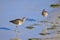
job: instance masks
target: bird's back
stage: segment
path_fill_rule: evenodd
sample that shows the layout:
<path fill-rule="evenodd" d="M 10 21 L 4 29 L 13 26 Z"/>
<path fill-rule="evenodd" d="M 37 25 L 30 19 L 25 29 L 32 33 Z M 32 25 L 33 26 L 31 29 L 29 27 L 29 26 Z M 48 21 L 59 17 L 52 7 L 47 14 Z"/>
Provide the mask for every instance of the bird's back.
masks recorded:
<path fill-rule="evenodd" d="M 18 26 L 18 24 L 23 22 L 23 20 L 21 19 L 18 19 L 10 21 L 11 22 L 14 24 L 17 24 Z"/>

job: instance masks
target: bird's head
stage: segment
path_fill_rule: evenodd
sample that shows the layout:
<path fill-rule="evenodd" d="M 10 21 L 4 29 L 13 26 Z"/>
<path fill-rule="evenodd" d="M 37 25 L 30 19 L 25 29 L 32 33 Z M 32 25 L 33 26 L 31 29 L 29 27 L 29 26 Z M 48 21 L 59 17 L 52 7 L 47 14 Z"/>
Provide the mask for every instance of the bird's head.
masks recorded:
<path fill-rule="evenodd" d="M 47 11 L 44 9 L 43 8 L 42 15 L 45 17 L 49 16 L 48 15 L 48 11 Z"/>
<path fill-rule="evenodd" d="M 22 20 L 26 21 L 27 18 L 26 17 L 22 17 Z"/>
<path fill-rule="evenodd" d="M 45 9 L 42 10 L 45 11 Z"/>

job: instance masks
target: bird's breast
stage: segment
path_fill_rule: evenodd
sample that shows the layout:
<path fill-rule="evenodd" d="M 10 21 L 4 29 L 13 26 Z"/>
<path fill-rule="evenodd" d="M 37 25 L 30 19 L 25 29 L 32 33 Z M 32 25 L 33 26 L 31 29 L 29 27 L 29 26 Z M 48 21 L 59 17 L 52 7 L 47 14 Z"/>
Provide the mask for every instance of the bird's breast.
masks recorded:
<path fill-rule="evenodd" d="M 43 15 L 46 16 L 49 14 L 46 12 L 44 12 Z"/>
<path fill-rule="evenodd" d="M 25 22 L 22 21 L 19 21 L 19 24 L 17 25 L 21 25 Z"/>

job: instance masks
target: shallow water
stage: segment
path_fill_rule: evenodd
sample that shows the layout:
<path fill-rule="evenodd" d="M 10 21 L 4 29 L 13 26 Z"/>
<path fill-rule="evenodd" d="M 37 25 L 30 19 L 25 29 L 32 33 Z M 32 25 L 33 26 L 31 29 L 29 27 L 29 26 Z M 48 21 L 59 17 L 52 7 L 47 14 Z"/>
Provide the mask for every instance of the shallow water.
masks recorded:
<path fill-rule="evenodd" d="M 50 30 L 49 32 L 52 33 L 51 35 L 46 35 L 46 36 L 39 35 L 39 33 L 41 33 L 43 29 L 45 29 L 46 28 L 46 25 L 47 27 L 51 27 L 51 25 L 54 25 L 52 23 L 50 23 L 51 21 L 54 22 L 55 25 L 55 22 L 59 22 L 58 26 L 60 26 L 59 24 L 60 24 L 60 19 L 58 19 L 58 16 L 60 16 L 60 8 L 52 8 L 52 7 L 50 7 L 50 4 L 59 3 L 59 1 L 56 0 L 53 1 L 53 0 L 0 0 L 0 27 L 7 27 L 7 28 L 10 28 L 11 30 L 15 30 L 16 27 L 15 27 L 16 25 L 15 25 L 9 22 L 10 21 L 18 18 L 26 17 L 26 18 L 31 18 L 36 20 L 36 22 L 35 21 L 27 21 L 23 25 L 19 26 L 18 31 L 20 31 L 21 32 L 21 34 L 19 33 L 19 38 L 21 38 L 22 40 L 28 40 L 29 38 L 46 38 L 46 37 L 54 37 L 55 35 L 60 36 L 56 34 L 53 35 L 53 32 L 56 32 L 57 30 L 59 30 L 58 28 L 56 30 Z M 10 40 L 11 38 L 15 38 L 16 37 L 16 32 L 13 31 L 9 31 L 9 30 L 3 30 L 4 29 L 0 30 L 0 40 Z M 41 15 L 42 14 L 42 10 L 45 9 L 48 11 L 49 14 L 48 15 L 47 17 L 44 17 Z M 27 26 L 31 26 L 32 24 L 40 24 L 41 25 L 33 26 L 36 27 L 33 30 L 26 29 Z M 40 22 L 41 20 L 48 20 L 49 21 L 49 23 L 47 22 L 47 24 L 46 23 L 42 23 L 40 24 Z M 53 40 L 52 38 L 51 40 Z M 48 24 L 48 25 L 47 25 Z M 45 39 L 44 39 L 45 40 Z M 47 40 L 47 39 L 46 39 Z M 59 40 L 59 39 L 58 40 Z"/>

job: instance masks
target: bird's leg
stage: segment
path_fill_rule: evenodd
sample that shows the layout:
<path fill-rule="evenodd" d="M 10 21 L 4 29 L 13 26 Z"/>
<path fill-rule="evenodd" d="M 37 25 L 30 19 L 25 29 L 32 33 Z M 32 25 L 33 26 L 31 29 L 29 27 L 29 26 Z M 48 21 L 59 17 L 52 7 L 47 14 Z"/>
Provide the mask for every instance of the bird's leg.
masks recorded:
<path fill-rule="evenodd" d="M 47 17 L 43 16 L 43 20 L 46 21 Z"/>
<path fill-rule="evenodd" d="M 18 38 L 18 34 L 17 29 L 18 31 L 18 25 L 16 25 L 16 29 L 15 30 L 16 34 L 16 38 Z"/>
<path fill-rule="evenodd" d="M 44 24 L 46 25 L 46 33 L 48 33 L 47 27 L 48 29 L 48 23 Z M 46 18 L 47 18 L 47 17 L 46 16 Z"/>
<path fill-rule="evenodd" d="M 46 19 L 48 17 L 43 17 L 43 21 L 43 25 L 44 23 L 45 25 L 46 26 L 44 31 L 45 31 L 46 34 L 47 32 L 47 27 L 48 27 L 46 22 L 45 22 L 44 21 L 46 21 Z"/>
<path fill-rule="evenodd" d="M 47 26 L 48 28 L 47 23 L 45 23 L 46 27 L 45 31 L 46 30 L 47 33 Z M 47 21 L 47 17 L 45 17 L 45 21 Z"/>
<path fill-rule="evenodd" d="M 43 15 L 43 19 L 44 21 L 44 17 Z"/>

